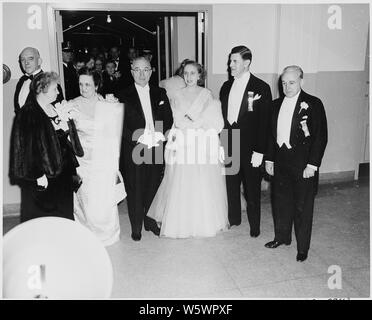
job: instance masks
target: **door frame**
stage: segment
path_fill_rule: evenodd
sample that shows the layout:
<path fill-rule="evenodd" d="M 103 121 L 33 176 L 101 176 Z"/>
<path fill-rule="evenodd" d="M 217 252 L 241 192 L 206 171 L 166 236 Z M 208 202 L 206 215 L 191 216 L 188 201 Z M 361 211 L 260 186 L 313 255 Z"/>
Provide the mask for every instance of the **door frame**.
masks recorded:
<path fill-rule="evenodd" d="M 135 4 L 115 3 L 111 3 L 108 10 L 108 4 L 100 3 L 79 3 L 75 5 L 74 3 L 47 3 L 47 14 L 49 38 L 49 46 L 51 61 L 51 69 L 56 70 L 60 74 L 61 82 L 64 83 L 62 58 L 59 52 L 60 43 L 58 43 L 57 31 L 56 14 L 60 11 L 105 11 L 109 12 L 118 11 L 167 12 L 194 12 L 196 13 L 203 12 L 205 17 L 204 44 L 204 67 L 207 71 L 209 65 L 209 61 L 212 61 L 210 54 L 211 52 L 211 37 L 209 34 L 209 29 L 208 25 L 211 21 L 213 5 L 199 5 L 169 4 Z M 207 72 L 207 82 L 209 73 Z"/>

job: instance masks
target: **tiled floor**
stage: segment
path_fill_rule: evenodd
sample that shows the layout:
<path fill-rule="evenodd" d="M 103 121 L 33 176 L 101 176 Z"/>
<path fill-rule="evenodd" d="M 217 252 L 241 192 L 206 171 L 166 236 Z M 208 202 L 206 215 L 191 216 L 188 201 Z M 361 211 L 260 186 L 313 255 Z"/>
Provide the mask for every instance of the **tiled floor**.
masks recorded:
<path fill-rule="evenodd" d="M 261 233 L 260 237 L 254 239 L 249 236 L 249 227 L 244 211 L 242 224 L 212 238 L 178 240 L 155 237 L 152 233 L 143 231 L 142 240 L 138 242 L 131 241 L 129 221 L 125 201 L 120 206 L 121 241 L 107 248 L 114 267 L 114 283 L 112 298 L 273 298 L 346 298 L 369 297 L 370 293 L 369 182 L 350 182 L 321 185 L 315 205 L 314 221 L 311 248 L 308 259 L 304 263 L 295 262 L 296 250 L 295 240 L 290 247 L 282 246 L 274 250 L 265 248 L 263 244 L 273 239 L 273 225 L 268 193 L 263 193 Z M 342 289 L 330 289 L 327 284 L 333 273 L 330 267 L 335 265 L 341 268 Z M 4 218 L 4 233 L 18 223 L 18 218 Z"/>

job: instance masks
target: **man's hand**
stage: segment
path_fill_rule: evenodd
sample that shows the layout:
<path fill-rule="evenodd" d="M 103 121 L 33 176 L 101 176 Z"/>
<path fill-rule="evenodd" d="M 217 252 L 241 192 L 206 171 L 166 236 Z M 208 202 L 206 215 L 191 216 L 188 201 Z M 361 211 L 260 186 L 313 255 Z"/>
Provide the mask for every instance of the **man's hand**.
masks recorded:
<path fill-rule="evenodd" d="M 45 188 L 46 189 L 48 185 L 48 181 L 46 175 L 44 174 L 43 176 L 37 179 L 37 185 Z"/>
<path fill-rule="evenodd" d="M 253 152 L 251 160 L 251 163 L 253 167 L 259 167 L 261 165 L 263 158 L 263 154 L 255 152 Z"/>
<path fill-rule="evenodd" d="M 310 178 L 314 176 L 315 172 L 316 171 L 312 168 L 308 166 L 304 169 L 303 174 L 303 178 Z"/>
<path fill-rule="evenodd" d="M 271 176 L 275 175 L 274 174 L 274 163 L 272 162 L 265 161 L 265 168 L 267 173 Z"/>

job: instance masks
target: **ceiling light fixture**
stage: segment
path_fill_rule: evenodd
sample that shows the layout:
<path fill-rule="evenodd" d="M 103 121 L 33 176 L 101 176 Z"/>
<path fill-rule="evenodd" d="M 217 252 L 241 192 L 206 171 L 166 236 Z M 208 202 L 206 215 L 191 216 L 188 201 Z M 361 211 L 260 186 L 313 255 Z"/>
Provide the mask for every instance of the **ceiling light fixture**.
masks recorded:
<path fill-rule="evenodd" d="M 88 24 L 87 29 L 89 31 L 91 29 L 89 25 Z"/>
<path fill-rule="evenodd" d="M 112 20 L 111 19 L 110 15 L 107 15 L 107 23 L 111 23 Z"/>

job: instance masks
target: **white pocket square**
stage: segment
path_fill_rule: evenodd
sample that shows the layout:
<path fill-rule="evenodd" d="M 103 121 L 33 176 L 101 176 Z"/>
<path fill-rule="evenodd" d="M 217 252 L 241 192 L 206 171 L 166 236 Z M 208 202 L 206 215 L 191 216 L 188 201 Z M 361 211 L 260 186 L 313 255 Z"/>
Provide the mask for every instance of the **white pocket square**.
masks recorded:
<path fill-rule="evenodd" d="M 164 104 L 164 101 L 163 100 L 159 102 L 159 106 Z"/>

